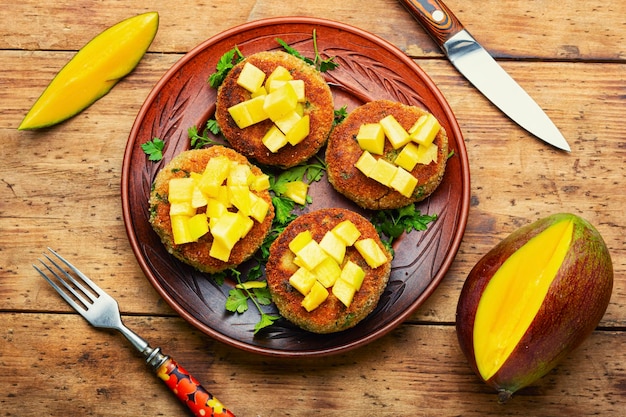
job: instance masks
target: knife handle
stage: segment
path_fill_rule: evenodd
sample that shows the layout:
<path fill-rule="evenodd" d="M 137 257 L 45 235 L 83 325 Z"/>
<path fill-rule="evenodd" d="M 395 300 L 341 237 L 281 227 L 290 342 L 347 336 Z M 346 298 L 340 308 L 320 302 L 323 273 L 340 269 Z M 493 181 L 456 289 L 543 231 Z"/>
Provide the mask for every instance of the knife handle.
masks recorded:
<path fill-rule="evenodd" d="M 156 370 L 158 377 L 163 380 L 168 387 L 193 413 L 196 416 L 234 417 L 234 414 L 224 407 L 221 402 L 206 390 L 198 381 L 176 362 L 167 356 L 165 360 Z"/>
<path fill-rule="evenodd" d="M 438 45 L 442 48 L 444 43 L 450 38 L 464 28 L 462 24 L 451 11 L 442 1 L 436 0 L 400 0 L 403 5 L 415 19 L 419 22 Z"/>

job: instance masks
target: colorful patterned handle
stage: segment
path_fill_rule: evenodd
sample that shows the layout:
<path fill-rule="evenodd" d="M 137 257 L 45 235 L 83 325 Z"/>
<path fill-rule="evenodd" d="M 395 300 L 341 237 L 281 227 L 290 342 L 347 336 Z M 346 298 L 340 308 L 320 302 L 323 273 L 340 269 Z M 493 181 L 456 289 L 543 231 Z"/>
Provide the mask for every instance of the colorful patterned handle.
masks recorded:
<path fill-rule="evenodd" d="M 201 416 L 206 417 L 210 416 L 221 417 L 235 417 L 234 414 L 224 407 L 222 403 L 211 394 L 192 376 L 188 372 L 172 359 L 168 358 L 156 371 L 159 378 L 163 380 L 170 389 L 193 412 L 195 416 Z"/>
<path fill-rule="evenodd" d="M 411 14 L 424 28 L 440 47 L 451 37 L 463 29 L 463 25 L 446 5 L 440 0 L 400 0 L 404 6 Z"/>

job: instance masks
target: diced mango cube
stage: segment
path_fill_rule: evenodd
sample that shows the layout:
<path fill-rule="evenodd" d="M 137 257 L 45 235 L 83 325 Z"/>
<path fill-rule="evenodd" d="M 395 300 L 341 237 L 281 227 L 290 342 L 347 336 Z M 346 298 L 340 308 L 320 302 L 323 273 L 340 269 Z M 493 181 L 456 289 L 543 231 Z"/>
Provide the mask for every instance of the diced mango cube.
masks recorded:
<path fill-rule="evenodd" d="M 437 161 L 438 151 L 438 145 L 432 143 L 428 145 L 419 145 L 417 153 L 417 163 L 424 164 L 429 164 L 433 161 Z"/>
<path fill-rule="evenodd" d="M 265 102 L 265 96 L 261 95 L 250 99 L 245 101 L 244 102 L 248 110 L 248 112 L 252 120 L 252 124 L 255 124 L 267 119 L 269 118 L 263 107 Z"/>
<path fill-rule="evenodd" d="M 289 248 L 295 255 L 308 243 L 312 240 L 312 235 L 310 230 L 304 230 L 294 237 L 289 243 Z"/>
<path fill-rule="evenodd" d="M 376 268 L 382 265 L 388 261 L 387 256 L 373 238 L 367 238 L 356 241 L 354 245 L 366 262 L 371 268 Z"/>
<path fill-rule="evenodd" d="M 236 164 L 232 165 L 225 183 L 229 186 L 247 186 L 249 185 L 251 170 L 250 166 L 246 164 Z"/>
<path fill-rule="evenodd" d="M 205 235 L 209 230 L 208 221 L 207 217 L 205 213 L 199 213 L 190 218 L 188 222 L 190 237 L 193 241 L 197 241 L 201 237 Z"/>
<path fill-rule="evenodd" d="M 306 203 L 309 184 L 299 180 L 289 182 L 285 185 L 286 189 L 284 193 L 285 196 L 291 199 L 298 204 L 303 205 L 307 204 Z"/>
<path fill-rule="evenodd" d="M 250 192 L 248 187 L 244 185 L 237 185 L 233 186 L 228 186 L 229 193 L 231 202 L 233 206 L 237 208 L 244 216 L 249 216 L 251 212 Z"/>
<path fill-rule="evenodd" d="M 316 276 L 310 271 L 305 268 L 300 267 L 289 279 L 289 283 L 300 293 L 305 296 L 309 293 L 312 287 L 316 281 Z"/>
<path fill-rule="evenodd" d="M 339 280 L 344 281 L 354 288 L 357 292 L 361 288 L 365 275 L 365 271 L 361 267 L 355 263 L 349 260 L 343 267 Z"/>
<path fill-rule="evenodd" d="M 418 143 L 418 144 L 426 146 L 431 144 L 439 131 L 441 127 L 439 122 L 434 115 L 429 113 L 426 117 L 426 120 L 415 129 L 410 135 L 411 140 Z"/>
<path fill-rule="evenodd" d="M 363 173 L 364 175 L 369 176 L 370 172 L 372 171 L 376 164 L 376 158 L 368 151 L 364 151 L 355 164 L 355 167 Z"/>
<path fill-rule="evenodd" d="M 193 190 L 191 203 L 192 207 L 197 208 L 206 206 L 208 202 L 208 200 L 204 193 L 200 190 L 200 188 L 196 185 Z"/>
<path fill-rule="evenodd" d="M 266 216 L 269 211 L 269 203 L 265 200 L 252 192 L 250 192 L 251 209 L 250 216 L 258 222 L 261 223 L 263 222 Z"/>
<path fill-rule="evenodd" d="M 272 125 L 266 133 L 262 139 L 262 143 L 273 153 L 278 151 L 288 143 L 287 139 L 285 135 L 276 125 Z"/>
<path fill-rule="evenodd" d="M 367 123 L 360 126 L 359 130 L 356 137 L 358 143 L 361 148 L 373 154 L 382 155 L 384 151 L 385 135 L 382 125 L 379 123 Z"/>
<path fill-rule="evenodd" d="M 389 115 L 379 121 L 382 126 L 386 136 L 392 145 L 394 149 L 398 149 L 411 141 L 409 134 L 395 118 L 393 115 Z"/>
<path fill-rule="evenodd" d="M 389 186 L 395 175 L 397 170 L 396 166 L 382 158 L 379 158 L 371 171 L 370 171 L 368 176 L 373 179 L 384 185 Z"/>
<path fill-rule="evenodd" d="M 181 244 L 188 243 L 193 241 L 190 234 L 188 222 L 189 218 L 188 216 L 171 216 L 171 222 L 172 232 L 175 245 L 176 244 Z"/>
<path fill-rule="evenodd" d="M 226 262 L 229 260 L 232 249 L 227 246 L 222 242 L 215 239 L 212 243 L 209 253 L 210 256 L 221 261 Z"/>
<path fill-rule="evenodd" d="M 349 307 L 353 300 L 354 296 L 356 292 L 355 288 L 351 286 L 343 280 L 338 279 L 332 288 L 332 292 L 334 296 L 338 298 L 346 307 Z"/>
<path fill-rule="evenodd" d="M 265 98 L 264 105 L 264 110 L 272 121 L 278 120 L 284 117 L 295 109 L 297 104 L 297 96 L 295 91 L 291 85 L 287 83 L 282 87 L 269 93 Z"/>
<path fill-rule="evenodd" d="M 213 236 L 215 241 L 219 241 L 224 246 L 230 250 L 240 239 L 242 235 L 241 224 L 240 225 L 241 218 L 239 214 L 231 212 L 227 212 L 215 219 L 215 221 L 211 226 L 211 233 Z"/>
<path fill-rule="evenodd" d="M 304 80 L 299 79 L 295 79 L 293 80 L 288 81 L 292 86 L 293 87 L 295 92 L 296 92 L 297 100 L 300 104 L 306 101 L 305 87 L 305 83 Z"/>
<path fill-rule="evenodd" d="M 196 209 L 192 205 L 190 201 L 171 203 L 169 213 L 170 216 L 192 216 L 196 214 Z"/>
<path fill-rule="evenodd" d="M 210 159 L 206 167 L 198 184 L 198 187 L 209 197 L 217 197 L 220 190 L 220 187 L 227 177 L 231 167 L 230 159 L 224 156 L 219 156 Z"/>
<path fill-rule="evenodd" d="M 240 218 L 239 223 L 240 221 L 239 225 L 241 236 L 240 234 L 240 239 L 244 238 L 252 229 L 254 225 L 254 221 L 251 217 L 245 216 L 239 212 L 239 214 L 238 212 Z"/>
<path fill-rule="evenodd" d="M 301 304 L 309 313 L 321 305 L 327 298 L 329 294 L 328 290 L 318 281 L 316 281 L 311 288 L 308 294 L 306 295 Z"/>
<path fill-rule="evenodd" d="M 226 208 L 230 208 L 232 207 L 232 203 L 230 200 L 230 193 L 227 186 L 226 185 L 222 185 L 217 188 L 217 194 L 214 198 L 221 202 Z"/>
<path fill-rule="evenodd" d="M 170 203 L 183 202 L 190 202 L 192 198 L 195 182 L 193 178 L 189 177 L 183 178 L 173 178 L 169 180 L 168 187 L 168 200 Z"/>
<path fill-rule="evenodd" d="M 250 63 L 246 62 L 243 67 L 237 79 L 237 84 L 244 88 L 252 93 L 257 91 L 262 86 L 266 76 L 262 70 Z"/>
<path fill-rule="evenodd" d="M 240 102 L 228 108 L 228 111 L 230 115 L 240 129 L 243 129 L 252 125 L 255 123 L 249 111 L 248 107 L 245 102 Z"/>
<path fill-rule="evenodd" d="M 397 167 L 396 175 L 393 178 L 389 186 L 404 196 L 408 198 L 412 196 L 414 190 L 418 182 L 416 178 L 412 174 L 401 167 Z"/>
<path fill-rule="evenodd" d="M 308 136 L 310 132 L 310 117 L 308 114 L 301 117 L 289 130 L 286 134 L 286 138 L 289 143 L 294 146 L 298 144 Z"/>
<path fill-rule="evenodd" d="M 267 78 L 265 82 L 266 88 L 269 93 L 269 87 L 273 82 L 274 80 L 287 81 L 293 79 L 293 77 L 289 71 L 289 70 L 284 67 L 279 65 L 272 72 Z"/>
<path fill-rule="evenodd" d="M 319 243 L 319 246 L 339 264 L 342 264 L 345 256 L 346 250 L 346 245 L 344 241 L 338 237 L 335 233 L 331 231 L 327 231 Z"/>
<path fill-rule="evenodd" d="M 206 215 L 210 218 L 218 218 L 228 211 L 228 207 L 221 201 L 215 198 L 209 198 L 207 201 Z"/>
<path fill-rule="evenodd" d="M 348 246 L 352 246 L 356 240 L 360 237 L 361 233 L 358 229 L 354 223 L 349 220 L 344 220 L 336 225 L 331 231 L 335 234 Z"/>
<path fill-rule="evenodd" d="M 324 260 L 328 256 L 315 240 L 311 240 L 302 247 L 296 254 L 296 259 L 302 264 L 298 264 L 299 266 L 303 266 L 310 270 L 312 270 Z"/>
<path fill-rule="evenodd" d="M 296 112 L 294 107 L 294 109 L 282 118 L 274 121 L 275 125 L 286 135 L 298 122 L 302 117 Z"/>
<path fill-rule="evenodd" d="M 317 280 L 326 288 L 332 287 L 341 274 L 341 268 L 339 264 L 331 257 L 327 257 L 314 268 L 311 272 L 315 275 Z"/>
<path fill-rule="evenodd" d="M 269 176 L 266 174 L 262 174 L 260 175 L 255 175 L 254 179 L 250 185 L 250 189 L 254 191 L 263 191 L 269 189 L 270 185 Z"/>
<path fill-rule="evenodd" d="M 418 145 L 412 142 L 410 142 L 404 146 L 400 152 L 395 159 L 394 163 L 408 171 L 412 171 L 417 163 L 418 159 Z"/>

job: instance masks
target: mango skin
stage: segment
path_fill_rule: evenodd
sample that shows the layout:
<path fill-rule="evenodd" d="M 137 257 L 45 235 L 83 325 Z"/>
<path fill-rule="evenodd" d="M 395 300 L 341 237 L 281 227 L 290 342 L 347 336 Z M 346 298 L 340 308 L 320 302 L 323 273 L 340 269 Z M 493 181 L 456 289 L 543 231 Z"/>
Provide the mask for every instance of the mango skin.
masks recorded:
<path fill-rule="evenodd" d="M 603 316 L 609 303 L 613 285 L 613 267 L 608 249 L 599 232 L 587 221 L 573 214 L 562 213 L 552 215 L 516 230 L 485 255 L 470 272 L 461 292 L 456 313 L 456 330 L 461 349 L 475 372 L 485 383 L 498 391 L 499 402 L 506 402 L 514 392 L 535 382 L 551 370 L 566 356 L 589 336 L 596 327 Z M 551 285 L 539 311 L 524 335 L 502 367 L 486 382 L 481 376 L 475 360 L 473 337 L 474 320 L 479 302 L 486 286 L 504 261 L 529 240 L 556 222 L 568 218 L 574 221 L 573 237 L 570 247 Z"/>
<path fill-rule="evenodd" d="M 52 126 L 66 120 L 79 113 L 109 92 L 118 82 L 135 68 L 151 44 L 158 30 L 159 16 L 157 12 L 148 12 L 128 18 L 103 31 L 84 46 L 59 72 L 50 83 L 29 111 L 17 130 L 33 130 Z"/>

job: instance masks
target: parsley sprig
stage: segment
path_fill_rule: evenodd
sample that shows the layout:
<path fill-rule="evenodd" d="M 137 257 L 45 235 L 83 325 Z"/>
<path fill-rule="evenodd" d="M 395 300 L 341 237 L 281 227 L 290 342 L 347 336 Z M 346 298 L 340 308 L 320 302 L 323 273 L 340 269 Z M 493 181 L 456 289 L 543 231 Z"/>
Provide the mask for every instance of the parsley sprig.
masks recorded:
<path fill-rule="evenodd" d="M 318 49 L 317 40 L 316 30 L 314 28 L 313 33 L 313 43 L 315 56 L 314 59 L 307 58 L 294 48 L 289 45 L 283 40 L 277 37 L 276 40 L 286 51 L 288 53 L 300 59 L 309 64 L 314 66 L 318 71 L 322 72 L 326 72 L 336 68 L 340 65 L 334 61 L 334 57 L 330 57 L 323 59 L 320 54 Z"/>
<path fill-rule="evenodd" d="M 265 313 L 262 309 L 261 305 L 270 305 L 272 301 L 271 296 L 267 287 L 257 288 L 252 288 L 242 285 L 241 277 L 241 273 L 235 269 L 230 269 L 231 273 L 235 276 L 239 285 L 235 288 L 230 290 L 225 306 L 226 310 L 232 312 L 236 312 L 240 314 L 246 312 L 249 308 L 248 300 L 252 301 L 261 315 L 261 320 L 254 326 L 254 335 L 262 329 L 271 325 L 281 317 L 278 315 L 272 315 Z"/>
<path fill-rule="evenodd" d="M 236 45 L 234 48 L 228 51 L 223 55 L 220 58 L 216 66 L 216 72 L 210 75 L 209 80 L 210 86 L 214 88 L 218 88 L 226 77 L 228 73 L 236 64 L 240 62 L 245 58 Z"/>
<path fill-rule="evenodd" d="M 404 207 L 397 209 L 384 210 L 376 212 L 372 217 L 372 222 L 381 237 L 381 240 L 388 250 L 393 254 L 392 243 L 397 238 L 405 232 L 409 233 L 414 230 L 421 231 L 427 230 L 428 224 L 437 219 L 437 214 L 430 215 L 422 214 L 420 210 L 416 209 L 415 204 L 411 204 Z"/>
<path fill-rule="evenodd" d="M 222 133 L 215 119 L 209 119 L 206 124 L 206 128 L 200 133 L 198 130 L 197 126 L 194 125 L 188 128 L 188 136 L 190 140 L 190 145 L 192 149 L 199 149 L 204 147 L 208 145 L 212 145 L 221 144 L 221 142 L 215 140 L 209 136 L 209 132 L 216 136 Z"/>
<path fill-rule="evenodd" d="M 155 137 L 150 141 L 146 142 L 141 145 L 141 147 L 145 154 L 148 155 L 148 159 L 155 162 L 160 161 L 163 157 L 164 141 L 156 137 Z"/>

